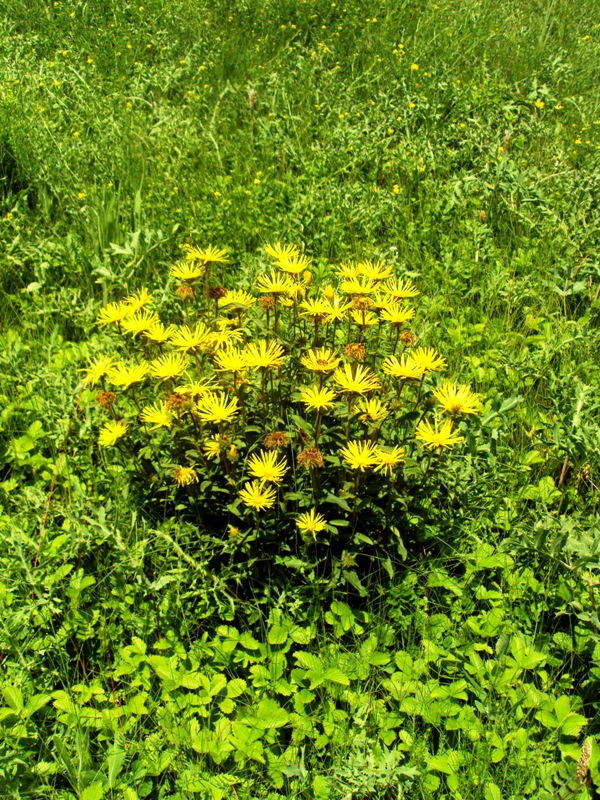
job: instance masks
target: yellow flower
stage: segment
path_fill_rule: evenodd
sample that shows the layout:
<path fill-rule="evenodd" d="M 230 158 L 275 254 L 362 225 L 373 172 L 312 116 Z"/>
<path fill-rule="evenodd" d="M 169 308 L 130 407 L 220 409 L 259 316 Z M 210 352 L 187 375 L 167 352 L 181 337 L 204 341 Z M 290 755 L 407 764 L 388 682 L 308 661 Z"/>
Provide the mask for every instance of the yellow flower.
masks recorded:
<path fill-rule="evenodd" d="M 270 294 L 288 294 L 294 290 L 294 284 L 288 276 L 278 276 L 275 272 L 271 272 L 270 276 L 266 274 L 258 276 L 256 284 L 259 292 Z"/>
<path fill-rule="evenodd" d="M 252 476 L 261 480 L 261 482 L 272 482 L 277 484 L 281 483 L 285 474 L 288 470 L 286 459 L 284 457 L 277 463 L 277 450 L 271 450 L 265 451 L 263 450 L 259 456 L 255 454 L 251 456 L 248 462 L 248 471 Z"/>
<path fill-rule="evenodd" d="M 286 258 L 292 258 L 299 255 L 300 253 L 299 249 L 293 245 L 282 245 L 278 242 L 273 245 L 269 244 L 265 245 L 265 252 L 276 260 L 280 260 Z"/>
<path fill-rule="evenodd" d="M 477 414 L 480 410 L 481 406 L 479 394 L 471 392 L 470 386 L 458 386 L 450 382 L 445 382 L 437 389 L 433 393 L 442 408 L 453 416 L 460 414 Z"/>
<path fill-rule="evenodd" d="M 401 325 L 413 318 L 415 314 L 415 310 L 413 308 L 394 303 L 389 305 L 382 310 L 381 315 L 381 319 L 389 322 L 393 325 Z"/>
<path fill-rule="evenodd" d="M 172 265 L 170 269 L 170 275 L 184 281 L 191 281 L 203 275 L 204 271 L 204 267 L 192 262 L 184 260 Z"/>
<path fill-rule="evenodd" d="M 326 323 L 329 323 L 338 321 L 342 321 L 345 319 L 347 310 L 352 306 L 352 302 L 343 302 L 339 297 L 334 297 L 333 301 L 327 303 Z"/>
<path fill-rule="evenodd" d="M 543 109 L 545 106 L 545 102 L 540 99 L 537 99 L 535 104 L 538 109 Z"/>
<path fill-rule="evenodd" d="M 130 308 L 123 303 L 113 302 L 107 305 L 100 310 L 97 321 L 102 326 L 112 323 L 118 323 L 127 317 L 130 312 Z"/>
<path fill-rule="evenodd" d="M 365 310 L 367 311 L 356 310 L 356 309 L 352 311 L 352 316 L 355 322 L 361 327 L 366 327 L 371 326 L 377 324 L 379 320 L 376 314 L 371 311 Z"/>
<path fill-rule="evenodd" d="M 256 480 L 251 482 L 246 482 L 245 487 L 238 493 L 244 504 L 258 511 L 265 509 L 271 508 L 274 504 L 276 496 L 276 490 L 272 487 L 264 485 L 261 481 Z"/>
<path fill-rule="evenodd" d="M 217 370 L 235 373 L 242 371 L 248 367 L 248 358 L 246 353 L 233 346 L 229 346 L 224 350 L 217 352 L 214 357 Z"/>
<path fill-rule="evenodd" d="M 326 526 L 326 519 L 321 514 L 316 513 L 315 509 L 311 509 L 311 511 L 306 513 L 300 514 L 296 520 L 296 524 L 302 534 L 311 534 L 316 542 L 316 534 L 322 531 Z"/>
<path fill-rule="evenodd" d="M 374 280 L 376 281 L 389 279 L 393 272 L 392 267 L 386 266 L 383 261 L 373 262 L 369 260 L 364 261 L 359 263 L 358 268 L 359 274 L 370 280 Z"/>
<path fill-rule="evenodd" d="M 179 353 L 171 353 L 159 357 L 151 362 L 151 374 L 160 380 L 169 380 L 173 378 L 181 376 L 186 370 L 189 362 L 188 359 Z"/>
<path fill-rule="evenodd" d="M 185 352 L 198 348 L 204 347 L 207 343 L 210 332 L 206 325 L 201 322 L 197 322 L 193 330 L 188 327 L 180 327 L 176 328 L 175 332 L 170 339 L 170 343 L 175 347 Z"/>
<path fill-rule="evenodd" d="M 198 475 L 193 467 L 188 467 L 182 466 L 174 469 L 173 472 L 173 476 L 179 486 L 186 486 L 198 482 Z"/>
<path fill-rule="evenodd" d="M 384 470 L 387 475 L 391 475 L 393 468 L 405 460 L 405 451 L 403 447 L 395 446 L 391 451 L 378 448 L 376 454 L 377 463 L 374 471 L 379 472 Z"/>
<path fill-rule="evenodd" d="M 289 274 L 298 275 L 303 271 L 307 271 L 311 264 L 311 260 L 303 254 L 298 255 L 282 257 L 277 260 L 277 265 L 280 270 Z"/>
<path fill-rule="evenodd" d="M 210 246 L 204 249 L 199 249 L 189 245 L 185 245 L 184 249 L 186 252 L 186 260 L 194 262 L 200 262 L 205 265 L 219 262 L 220 263 L 227 263 L 228 261 L 226 249 L 220 249 Z"/>
<path fill-rule="evenodd" d="M 391 297 L 397 300 L 411 297 L 415 297 L 421 293 L 414 285 L 410 279 L 404 280 L 400 278 L 395 280 L 390 280 L 384 285 L 383 290 Z"/>
<path fill-rule="evenodd" d="M 203 443 L 202 448 L 207 458 L 215 460 L 219 458 L 221 450 L 221 439 L 218 437 L 214 437 Z"/>
<path fill-rule="evenodd" d="M 161 427 L 165 427 L 170 428 L 172 425 L 172 418 L 167 412 L 167 403 L 164 401 L 159 401 L 153 405 L 147 406 L 142 410 L 141 416 L 142 422 L 151 426 L 150 430 L 155 430 Z"/>
<path fill-rule="evenodd" d="M 351 364 L 346 364 L 342 367 L 338 367 L 334 374 L 334 380 L 343 392 L 353 392 L 361 395 L 380 388 L 380 384 L 379 380 L 375 374 L 366 368 L 359 364 L 355 365 L 354 372 Z"/>
<path fill-rule="evenodd" d="M 165 326 L 160 321 L 152 325 L 148 330 L 144 332 L 146 337 L 147 338 L 158 343 L 166 343 L 176 331 L 175 327 L 171 325 Z"/>
<path fill-rule="evenodd" d="M 432 347 L 419 347 L 411 352 L 411 356 L 414 362 L 421 366 L 425 372 L 441 370 L 445 369 L 447 366 L 445 359 Z"/>
<path fill-rule="evenodd" d="M 346 447 L 340 449 L 340 454 L 345 462 L 353 469 L 358 469 L 362 471 L 377 464 L 377 447 L 372 441 L 349 441 Z"/>
<path fill-rule="evenodd" d="M 108 375 L 109 380 L 113 385 L 121 387 L 125 389 L 134 384 L 143 381 L 150 370 L 149 365 L 145 362 L 138 364 L 133 364 L 127 365 L 122 362 L 117 362 L 110 371 Z"/>
<path fill-rule="evenodd" d="M 107 447 L 113 446 L 118 440 L 126 434 L 128 427 L 125 422 L 112 420 L 104 424 L 104 425 L 100 432 L 98 442 L 100 446 Z"/>
<path fill-rule="evenodd" d="M 156 324 L 161 323 L 156 313 L 145 311 L 135 312 L 129 315 L 123 320 L 122 325 L 123 330 L 134 335 L 134 336 L 140 333 L 144 333 L 152 329 Z"/>
<path fill-rule="evenodd" d="M 330 284 L 328 284 L 322 288 L 321 292 L 324 298 L 329 302 L 333 302 L 336 296 L 334 287 Z"/>
<path fill-rule="evenodd" d="M 373 293 L 376 289 L 376 285 L 375 281 L 368 279 L 361 280 L 359 277 L 345 279 L 340 286 L 340 290 L 346 294 L 355 295 L 368 295 Z"/>
<path fill-rule="evenodd" d="M 212 350 L 214 351 L 224 347 L 228 346 L 231 340 L 238 340 L 242 338 L 242 330 L 238 328 L 229 330 L 225 329 L 217 331 L 213 331 L 208 334 L 206 342 L 205 349 Z"/>
<path fill-rule="evenodd" d="M 333 371 L 339 365 L 341 358 L 337 357 L 334 351 L 324 347 L 318 350 L 310 349 L 301 359 L 301 364 L 306 368 L 312 371 L 321 372 Z"/>
<path fill-rule="evenodd" d="M 342 263 L 338 268 L 337 273 L 338 276 L 346 280 L 351 280 L 358 277 L 359 273 L 359 267 L 355 262 L 351 261 L 347 261 Z"/>
<path fill-rule="evenodd" d="M 282 366 L 285 360 L 284 347 L 273 341 L 259 340 L 255 343 L 251 343 L 246 346 L 244 352 L 248 360 L 248 366 L 252 368 L 274 368 Z"/>
<path fill-rule="evenodd" d="M 130 310 L 130 313 L 134 313 L 140 310 L 146 306 L 152 303 L 152 295 L 146 288 L 142 288 L 139 292 L 130 294 L 124 301 Z"/>
<path fill-rule="evenodd" d="M 323 300 L 317 298 L 315 299 L 304 300 L 300 303 L 300 307 L 305 310 L 300 316 L 310 316 L 314 318 L 319 317 L 324 317 L 327 313 L 330 305 Z"/>
<path fill-rule="evenodd" d="M 252 307 L 256 303 L 256 299 L 250 293 L 243 290 L 229 290 L 225 296 L 220 301 L 220 308 L 229 308 L 237 310 L 246 310 Z"/>
<path fill-rule="evenodd" d="M 359 415 L 359 419 L 364 423 L 375 422 L 382 420 L 390 413 L 387 405 L 377 398 L 367 399 L 361 397 L 358 401 L 356 411 Z"/>
<path fill-rule="evenodd" d="M 419 69 L 419 65 L 416 63 L 412 63 L 411 66 L 411 71 L 418 71 Z"/>
<path fill-rule="evenodd" d="M 416 439 L 424 443 L 425 446 L 433 449 L 446 447 L 447 448 L 464 441 L 465 438 L 453 432 L 452 420 L 445 420 L 440 427 L 439 421 L 436 417 L 433 427 L 429 422 L 423 420 L 417 427 L 415 435 Z"/>
<path fill-rule="evenodd" d="M 406 380 L 407 379 L 419 379 L 423 377 L 425 371 L 423 367 L 415 362 L 411 357 L 403 354 L 399 360 L 396 356 L 391 356 L 386 358 L 382 365 L 383 372 L 388 375 Z"/>
<path fill-rule="evenodd" d="M 188 395 L 193 398 L 201 397 L 209 392 L 220 388 L 218 385 L 212 382 L 212 378 L 204 378 L 197 381 L 192 382 L 175 388 L 175 393 L 182 395 Z"/>
<path fill-rule="evenodd" d="M 91 360 L 87 369 L 82 371 L 87 373 L 83 382 L 84 386 L 95 386 L 103 377 L 108 375 L 115 359 L 109 356 L 100 355 L 95 360 Z"/>
<path fill-rule="evenodd" d="M 309 409 L 319 410 L 329 409 L 334 407 L 334 403 L 332 402 L 336 396 L 335 392 L 329 389 L 314 386 L 301 392 L 301 396 L 302 400 Z"/>
<path fill-rule="evenodd" d="M 201 419 L 207 422 L 221 423 L 230 421 L 238 410 L 238 400 L 236 396 L 230 398 L 223 392 L 217 393 L 210 392 L 199 399 L 196 409 Z"/>

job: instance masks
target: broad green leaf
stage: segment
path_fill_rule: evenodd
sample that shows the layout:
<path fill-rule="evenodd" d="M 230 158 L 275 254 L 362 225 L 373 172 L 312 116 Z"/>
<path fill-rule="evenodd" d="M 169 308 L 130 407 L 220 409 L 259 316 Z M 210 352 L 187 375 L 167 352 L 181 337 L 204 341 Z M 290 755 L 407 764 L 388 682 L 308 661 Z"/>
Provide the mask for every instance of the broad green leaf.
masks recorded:
<path fill-rule="evenodd" d="M 346 686 L 350 685 L 350 680 L 340 669 L 336 668 L 329 668 L 324 671 L 322 675 L 322 680 Z"/>
<path fill-rule="evenodd" d="M 485 800 L 502 800 L 502 796 L 500 788 L 496 784 L 492 782 L 488 782 L 485 786 L 484 793 Z"/>
<path fill-rule="evenodd" d="M 92 783 L 81 792 L 79 796 L 79 800 L 100 800 L 104 796 L 104 792 L 103 787 L 101 782 L 97 781 Z"/>
<path fill-rule="evenodd" d="M 235 698 L 239 696 L 246 690 L 247 684 L 245 680 L 237 678 L 230 680 L 227 686 L 227 696 L 230 698 Z"/>
<path fill-rule="evenodd" d="M 274 624 L 270 629 L 268 633 L 268 640 L 269 644 L 274 645 L 279 645 L 283 644 L 287 641 L 288 637 L 288 627 L 285 627 L 279 624 Z"/>
<path fill-rule="evenodd" d="M 254 707 L 251 719 L 254 726 L 263 729 L 277 728 L 286 725 L 289 719 L 289 714 L 275 701 L 266 697 L 258 705 Z"/>
<path fill-rule="evenodd" d="M 23 707 L 23 696 L 21 690 L 11 684 L 3 686 L 2 692 L 6 702 L 10 707 L 16 711 L 20 711 Z"/>

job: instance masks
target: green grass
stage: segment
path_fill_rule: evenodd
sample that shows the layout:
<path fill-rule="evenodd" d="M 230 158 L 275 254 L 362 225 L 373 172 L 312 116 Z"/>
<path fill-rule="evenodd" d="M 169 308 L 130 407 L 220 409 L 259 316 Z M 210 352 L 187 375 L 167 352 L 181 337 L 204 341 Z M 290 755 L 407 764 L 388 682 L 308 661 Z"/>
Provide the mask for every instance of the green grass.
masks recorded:
<path fill-rule="evenodd" d="M 368 798 L 451 798 L 592 797 L 592 786 L 577 789 L 573 776 L 585 737 L 598 734 L 599 628 L 594 595 L 598 572 L 598 500 L 600 483 L 599 358 L 600 19 L 596 2 L 338 2 L 190 2 L 90 3 L 5 0 L 0 17 L 0 646 L 5 707 L 0 710 L 0 773 L 7 798 L 208 798 L 237 797 Z M 261 268 L 263 243 L 277 240 L 301 244 L 323 272 L 346 257 L 381 257 L 411 275 L 421 290 L 419 333 L 444 351 L 451 373 L 480 391 L 498 414 L 479 427 L 469 453 L 451 459 L 434 492 L 400 522 L 402 544 L 383 540 L 375 553 L 360 542 L 325 575 L 314 560 L 241 567 L 234 547 L 145 501 L 128 468 L 98 458 L 93 409 L 74 411 L 86 358 L 100 347 L 95 318 L 101 304 L 147 284 L 160 285 L 183 243 L 226 245 L 233 261 L 221 277 L 226 287 L 249 286 Z M 220 762 L 196 726 L 214 733 L 216 704 L 208 719 L 194 704 L 198 671 L 248 683 L 235 714 L 254 721 L 262 735 L 237 744 Z M 303 651 L 345 676 L 307 689 Z M 131 658 L 135 636 L 153 657 L 170 657 L 170 679 L 163 662 Z M 277 714 L 288 715 L 279 728 L 265 726 Z M 244 632 L 259 642 L 231 645 Z M 408 682 L 406 652 L 416 665 Z"/>

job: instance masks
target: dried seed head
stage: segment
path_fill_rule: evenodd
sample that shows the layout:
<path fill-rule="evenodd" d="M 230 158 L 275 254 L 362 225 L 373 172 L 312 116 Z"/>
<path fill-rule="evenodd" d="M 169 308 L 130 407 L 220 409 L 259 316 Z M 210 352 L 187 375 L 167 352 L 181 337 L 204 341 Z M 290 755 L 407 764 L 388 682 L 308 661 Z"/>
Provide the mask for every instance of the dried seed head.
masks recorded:
<path fill-rule="evenodd" d="M 166 402 L 168 409 L 177 413 L 184 410 L 192 404 L 192 400 L 189 394 L 178 394 L 174 393 L 168 396 Z"/>
<path fill-rule="evenodd" d="M 192 287 L 186 284 L 180 284 L 175 291 L 175 293 L 180 299 L 184 300 L 188 300 L 194 297 L 194 291 Z"/>
<path fill-rule="evenodd" d="M 585 782 L 589 768 L 592 752 L 591 738 L 587 738 L 584 743 L 579 761 L 578 761 L 574 779 L 580 784 Z"/>
<path fill-rule="evenodd" d="M 102 391 L 97 394 L 96 399 L 97 404 L 102 408 L 109 408 L 113 405 L 117 398 L 117 396 L 114 392 L 106 391 Z"/>
<path fill-rule="evenodd" d="M 227 294 L 227 289 L 223 287 L 219 286 L 215 286 L 213 287 L 209 287 L 208 291 L 208 295 L 211 299 L 218 300 L 223 297 Z"/>
<path fill-rule="evenodd" d="M 358 296 L 352 301 L 352 305 L 355 310 L 362 311 L 366 311 L 372 308 L 374 304 L 370 298 L 366 297 L 362 297 Z"/>
<path fill-rule="evenodd" d="M 416 341 L 416 337 L 411 331 L 408 330 L 401 332 L 400 339 L 406 347 L 412 347 Z"/>
<path fill-rule="evenodd" d="M 353 342 L 347 344 L 344 350 L 344 355 L 348 358 L 360 362 L 364 361 L 366 354 L 366 345 L 363 343 L 357 343 Z"/>
<path fill-rule="evenodd" d="M 259 298 L 258 303 L 260 307 L 267 309 L 271 309 L 275 307 L 275 302 L 274 298 L 268 295 L 264 295 Z"/>
<path fill-rule="evenodd" d="M 275 432 L 268 434 L 264 437 L 263 444 L 266 449 L 273 449 L 285 447 L 288 444 L 289 440 L 287 433 L 283 432 Z"/>
<path fill-rule="evenodd" d="M 297 460 L 298 464 L 308 470 L 309 469 L 317 467 L 323 467 L 324 462 L 322 453 L 316 448 L 306 448 L 299 453 Z"/>
<path fill-rule="evenodd" d="M 481 210 L 479 216 L 479 218 L 481 222 L 485 222 L 487 215 L 485 210 Z"/>

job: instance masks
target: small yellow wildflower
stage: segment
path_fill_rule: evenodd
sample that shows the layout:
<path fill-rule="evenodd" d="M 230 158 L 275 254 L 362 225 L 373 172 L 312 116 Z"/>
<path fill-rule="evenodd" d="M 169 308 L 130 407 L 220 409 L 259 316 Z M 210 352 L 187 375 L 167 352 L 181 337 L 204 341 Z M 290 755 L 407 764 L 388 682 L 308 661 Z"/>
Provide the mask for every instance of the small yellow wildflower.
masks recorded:
<path fill-rule="evenodd" d="M 375 374 L 359 364 L 355 365 L 354 372 L 351 364 L 344 364 L 343 367 L 339 367 L 334 374 L 334 380 L 343 392 L 362 394 L 381 388 L 379 380 Z"/>
<path fill-rule="evenodd" d="M 114 362 L 114 358 L 110 356 L 100 355 L 95 360 L 91 360 L 87 369 L 82 371 L 87 372 L 83 382 L 85 387 L 89 386 L 93 387 L 99 383 L 102 378 L 108 375 Z"/>
<path fill-rule="evenodd" d="M 127 317 L 130 312 L 130 308 L 123 303 L 117 302 L 111 302 L 100 310 L 97 321 L 102 326 L 112 323 L 118 323 Z"/>
<path fill-rule="evenodd" d="M 432 347 L 419 347 L 411 352 L 411 356 L 414 362 L 421 366 L 425 372 L 442 370 L 446 368 L 447 364 L 444 358 Z"/>
<path fill-rule="evenodd" d="M 127 424 L 122 421 L 112 420 L 106 423 L 105 423 L 100 432 L 98 442 L 101 447 L 109 447 L 114 446 L 115 443 L 126 434 L 128 428 Z"/>
<path fill-rule="evenodd" d="M 122 362 L 117 362 L 110 371 L 108 375 L 109 380 L 113 385 L 121 387 L 125 389 L 136 383 L 142 382 L 150 370 L 150 366 L 145 362 L 138 364 L 132 364 L 128 365 Z"/>
<path fill-rule="evenodd" d="M 301 392 L 301 396 L 302 400 L 309 409 L 318 410 L 316 411 L 326 410 L 334 407 L 334 401 L 336 394 L 332 390 L 325 388 L 320 388 L 315 386 L 310 388 L 306 389 Z"/>
<path fill-rule="evenodd" d="M 377 447 L 372 441 L 349 441 L 346 447 L 340 449 L 340 454 L 345 462 L 353 469 L 358 469 L 362 471 L 377 464 Z"/>
<path fill-rule="evenodd" d="M 151 374 L 155 377 L 162 381 L 169 380 L 182 375 L 186 370 L 189 362 L 186 357 L 179 353 L 172 353 L 161 356 L 151 362 Z"/>
<path fill-rule="evenodd" d="M 237 397 L 233 397 L 229 398 L 224 392 L 217 393 L 210 392 L 200 398 L 196 408 L 197 412 L 203 421 L 217 423 L 229 422 L 238 411 L 238 401 Z"/>
<path fill-rule="evenodd" d="M 285 359 L 284 348 L 276 342 L 262 339 L 247 345 L 244 352 L 248 360 L 248 366 L 251 368 L 277 368 L 283 365 Z"/>
<path fill-rule="evenodd" d="M 272 487 L 264 485 L 261 481 L 256 480 L 251 482 L 246 482 L 245 486 L 239 493 L 240 498 L 244 504 L 258 511 L 270 508 L 274 505 L 276 497 L 276 490 Z"/>
<path fill-rule="evenodd" d="M 296 520 L 297 526 L 302 534 L 311 534 L 316 542 L 316 534 L 325 529 L 327 523 L 325 517 L 315 511 L 315 509 L 311 509 L 311 511 L 299 515 Z"/>
<path fill-rule="evenodd" d="M 172 419 L 167 410 L 167 403 L 164 401 L 159 401 L 153 405 L 147 406 L 142 410 L 141 415 L 142 422 L 151 426 L 149 430 L 155 430 L 162 427 L 171 428 L 172 424 Z"/>
<path fill-rule="evenodd" d="M 170 275 L 184 281 L 192 281 L 204 274 L 204 267 L 194 262 L 184 260 L 172 265 L 170 269 Z"/>
<path fill-rule="evenodd" d="M 387 417 L 389 413 L 389 407 L 378 398 L 367 399 L 361 397 L 358 401 L 356 411 L 359 415 L 359 420 L 366 424 L 372 422 L 377 422 Z"/>
<path fill-rule="evenodd" d="M 186 259 L 193 262 L 199 262 L 205 265 L 216 263 L 228 263 L 227 252 L 225 249 L 220 249 L 210 246 L 204 249 L 199 249 L 189 245 L 185 245 L 184 248 L 186 252 Z"/>
<path fill-rule="evenodd" d="M 248 461 L 248 471 L 253 477 L 257 478 L 263 482 L 272 482 L 277 484 L 281 483 L 288 469 L 285 456 L 278 463 L 276 450 L 261 451 L 260 455 L 253 454 Z"/>
<path fill-rule="evenodd" d="M 385 471 L 386 475 L 391 475 L 394 467 L 405 460 L 405 452 L 404 447 L 396 446 L 391 450 L 385 450 L 381 448 L 377 448 L 376 457 L 377 463 L 374 469 L 375 472 Z"/>
<path fill-rule="evenodd" d="M 433 392 L 441 407 L 453 416 L 461 414 L 477 414 L 480 410 L 481 406 L 479 394 L 471 392 L 470 386 L 459 386 L 450 382 L 446 382 Z"/>
<path fill-rule="evenodd" d="M 420 422 L 416 429 L 415 438 L 431 449 L 444 448 L 449 448 L 464 441 L 465 438 L 453 432 L 452 420 L 445 420 L 440 426 L 438 418 L 435 418 L 433 427 L 429 422 L 424 420 Z"/>
<path fill-rule="evenodd" d="M 319 349 L 310 349 L 301 359 L 301 364 L 306 368 L 312 371 L 321 372 L 326 372 L 331 371 L 337 368 L 341 360 L 334 352 L 328 348 L 324 347 Z"/>
<path fill-rule="evenodd" d="M 178 485 L 182 487 L 198 482 L 198 475 L 193 467 L 188 467 L 182 466 L 174 469 L 173 471 L 173 475 Z"/>

